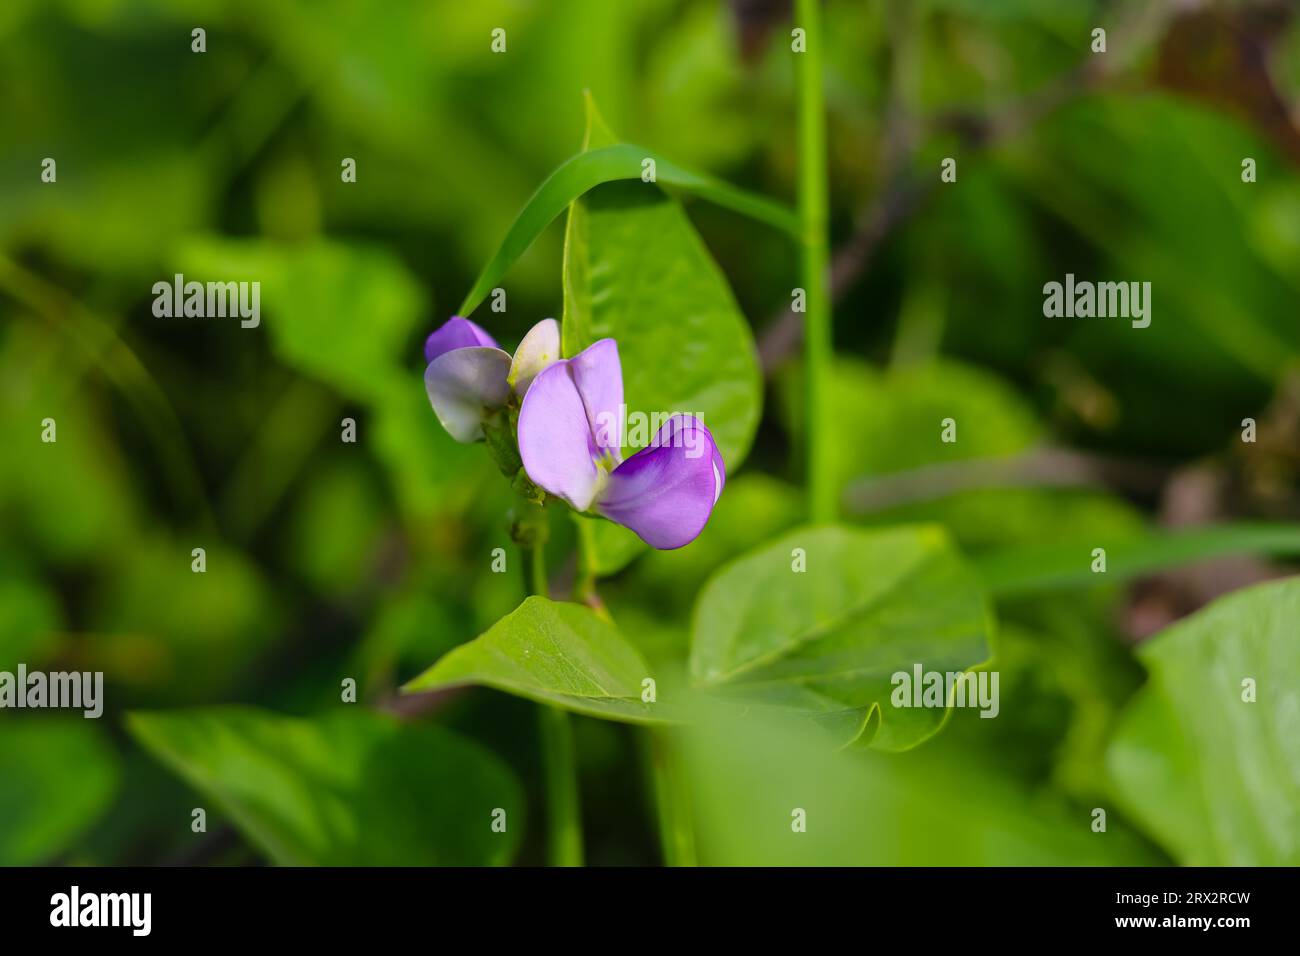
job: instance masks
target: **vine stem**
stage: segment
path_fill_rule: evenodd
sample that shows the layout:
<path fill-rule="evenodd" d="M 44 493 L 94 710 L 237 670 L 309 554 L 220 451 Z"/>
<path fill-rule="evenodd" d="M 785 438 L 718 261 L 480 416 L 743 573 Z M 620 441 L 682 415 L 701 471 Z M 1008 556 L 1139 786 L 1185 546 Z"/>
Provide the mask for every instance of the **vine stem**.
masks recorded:
<path fill-rule="evenodd" d="M 542 703 L 539 707 L 539 726 L 546 796 L 547 830 L 547 863 L 552 866 L 583 866 L 584 856 L 575 750 L 571 724 L 567 712 L 557 707 Z M 530 595 L 549 596 L 544 554 L 545 534 L 541 539 L 523 547 L 525 588 Z"/>
<path fill-rule="evenodd" d="M 823 57 L 820 0 L 795 0 L 795 26 L 804 29 L 805 52 L 795 54 L 798 115 L 798 212 L 801 230 L 801 279 L 805 293 L 804 342 L 806 416 L 805 420 L 808 511 L 813 522 L 833 521 L 836 516 L 836 492 L 830 459 L 829 396 L 828 392 L 832 345 L 828 221 L 828 195 L 825 116 L 822 79 Z"/>
<path fill-rule="evenodd" d="M 544 760 L 548 814 L 548 864 L 554 866 L 582 866 L 584 856 L 574 742 L 568 714 L 562 709 L 549 705 L 540 705 L 540 727 Z"/>
<path fill-rule="evenodd" d="M 594 522 L 580 516 L 575 518 L 574 522 L 576 529 L 578 546 L 577 565 L 577 576 L 574 587 L 574 599 L 580 602 L 590 604 L 598 603 L 596 592 L 596 571 L 594 563 L 595 543 Z"/>
<path fill-rule="evenodd" d="M 639 731 L 644 761 L 654 802 L 663 859 L 666 866 L 696 866 L 694 831 L 689 810 L 688 792 L 677 755 L 666 732 L 658 728 L 648 727 Z M 596 590 L 595 539 L 595 523 L 579 516 L 576 520 L 578 547 L 578 572 L 573 598 L 588 605 L 598 615 L 611 624 L 613 619 Z"/>
<path fill-rule="evenodd" d="M 661 848 L 665 865 L 675 867 L 697 865 L 695 836 L 690 814 L 689 793 L 681 770 L 679 758 L 666 731 L 651 727 L 644 730 L 644 736 L 659 826 Z"/>

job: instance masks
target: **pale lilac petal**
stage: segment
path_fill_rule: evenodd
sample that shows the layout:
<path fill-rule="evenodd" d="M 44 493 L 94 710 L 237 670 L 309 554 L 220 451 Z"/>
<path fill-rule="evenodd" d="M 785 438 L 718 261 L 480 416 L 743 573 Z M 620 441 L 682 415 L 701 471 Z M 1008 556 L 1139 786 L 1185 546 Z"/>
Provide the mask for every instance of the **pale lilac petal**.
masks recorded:
<path fill-rule="evenodd" d="M 620 447 L 623 434 L 624 395 L 620 361 L 616 341 L 608 338 L 596 342 L 569 360 L 571 373 L 586 410 L 592 436 L 598 449 L 611 452 L 616 461 L 621 459 Z"/>
<path fill-rule="evenodd" d="M 474 322 L 458 316 L 454 316 L 427 337 L 424 348 L 426 362 L 431 362 L 439 356 L 454 349 L 480 346 L 498 348 L 497 343 L 489 334 Z"/>
<path fill-rule="evenodd" d="M 678 548 L 692 541 L 704 528 L 725 482 L 725 466 L 708 429 L 694 416 L 674 414 L 660 430 L 652 444 L 628 458 L 612 472 L 596 506 L 599 513 L 633 530 L 648 544 L 662 550 Z"/>
<path fill-rule="evenodd" d="M 593 459 L 596 454 L 583 401 L 571 376 L 569 361 L 558 361 L 535 377 L 524 398 L 518 420 L 518 439 L 521 458 L 526 472 L 532 481 L 552 494 L 562 498 L 579 511 L 588 510 L 597 491 L 599 471 Z"/>
<path fill-rule="evenodd" d="M 522 340 L 514 355 L 508 380 L 517 395 L 525 395 L 531 383 L 538 374 L 561 357 L 561 339 L 559 325 L 553 318 L 547 318 L 533 326 Z"/>
<path fill-rule="evenodd" d="M 430 362 L 425 373 L 426 391 L 438 419 L 452 437 L 461 442 L 472 442 L 482 437 L 482 421 L 485 411 L 503 406 L 509 397 L 507 378 L 510 366 L 510 356 L 500 349 L 489 347 L 461 347 L 442 353 Z"/>

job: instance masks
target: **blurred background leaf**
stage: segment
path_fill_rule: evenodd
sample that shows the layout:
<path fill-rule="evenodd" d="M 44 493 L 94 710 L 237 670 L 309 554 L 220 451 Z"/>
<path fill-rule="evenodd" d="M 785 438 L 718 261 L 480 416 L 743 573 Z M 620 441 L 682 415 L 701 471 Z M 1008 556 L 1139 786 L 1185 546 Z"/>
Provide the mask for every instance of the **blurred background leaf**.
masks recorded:
<path fill-rule="evenodd" d="M 1033 791 L 991 770 L 979 757 L 943 743 L 943 738 L 901 756 L 858 749 L 834 750 L 812 728 L 716 712 L 697 724 L 682 743 L 689 768 L 702 861 L 710 865 L 752 866 L 795 865 L 869 866 L 1148 865 L 1160 862 L 1160 856 L 1113 822 L 1104 834 L 1091 832 L 1091 814 L 1080 808 L 1073 809 L 1049 793 Z M 806 829 L 795 830 L 799 810 Z"/>
<path fill-rule="evenodd" d="M 114 797 L 120 772 L 111 742 L 97 724 L 78 715 L 71 717 L 41 717 L 20 722 L 7 718 L 0 725 L 0 818 L 5 822 L 0 831 L 0 866 L 36 865 L 75 850 L 79 838 L 97 821 Z"/>
<path fill-rule="evenodd" d="M 517 781 L 491 753 L 436 726 L 400 726 L 395 720 L 359 711 L 332 714 L 313 720 L 288 718 L 252 709 L 224 708 L 206 711 L 137 713 L 128 720 L 131 730 L 144 745 L 227 815 L 272 860 L 283 865 L 481 865 L 509 863 L 523 826 L 523 800 Z M 494 811 L 505 810 L 505 830 L 492 829 Z M 182 820 L 190 812 L 177 808 Z"/>
<path fill-rule="evenodd" d="M 1300 607 L 1300 581 L 1291 580 L 1258 586 L 1233 594 L 1150 640 L 1140 655 L 1149 670 L 1148 682 L 1129 705 L 1107 758 L 1118 799 L 1182 863 L 1195 866 L 1294 865 L 1300 856 L 1300 755 L 1294 732 L 1300 717 L 1300 661 L 1295 652 L 1295 623 Z"/>

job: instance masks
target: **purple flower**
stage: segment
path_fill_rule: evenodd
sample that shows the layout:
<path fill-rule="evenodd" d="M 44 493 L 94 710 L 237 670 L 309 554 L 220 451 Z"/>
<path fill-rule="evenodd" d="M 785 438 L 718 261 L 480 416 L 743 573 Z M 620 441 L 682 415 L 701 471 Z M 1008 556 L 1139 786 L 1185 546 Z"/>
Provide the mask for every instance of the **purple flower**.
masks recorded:
<path fill-rule="evenodd" d="M 560 357 L 560 330 L 554 319 L 546 319 L 538 323 L 527 333 L 513 357 L 501 349 L 487 332 L 470 320 L 454 316 L 427 337 L 424 354 L 428 363 L 425 374 L 426 392 L 442 426 L 459 442 L 474 442 L 483 436 L 482 423 L 486 414 L 505 405 L 512 391 L 522 397 L 537 374 Z"/>
<path fill-rule="evenodd" d="M 569 360 L 555 361 L 538 374 L 524 398 L 518 421 L 519 449 L 526 473 L 533 482 L 582 512 L 593 511 L 627 527 L 656 549 L 674 549 L 689 543 L 702 531 L 725 484 L 725 465 L 708 429 L 696 417 L 679 413 L 671 415 L 648 446 L 623 461 L 619 444 L 623 431 L 623 386 L 617 344 L 604 338 Z"/>

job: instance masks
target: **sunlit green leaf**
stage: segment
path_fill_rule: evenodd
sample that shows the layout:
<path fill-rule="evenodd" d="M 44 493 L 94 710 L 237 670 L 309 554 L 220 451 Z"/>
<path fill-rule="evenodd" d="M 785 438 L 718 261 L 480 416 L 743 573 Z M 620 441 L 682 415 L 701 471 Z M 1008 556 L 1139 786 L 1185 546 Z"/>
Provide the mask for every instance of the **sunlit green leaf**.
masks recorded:
<path fill-rule="evenodd" d="M 634 722 L 653 722 L 667 719 L 664 703 L 642 703 L 643 681 L 652 675 L 638 651 L 611 625 L 584 606 L 533 596 L 479 637 L 453 650 L 404 689 L 410 693 L 471 684 L 483 685 L 590 716 Z"/>
<path fill-rule="evenodd" d="M 723 567 L 705 586 L 697 602 L 692 623 L 690 674 L 697 686 L 727 691 L 814 714 L 840 735 L 890 750 L 908 749 L 936 732 L 947 712 L 944 707 L 893 707 L 891 676 L 902 671 L 912 677 L 915 667 L 944 674 L 966 671 L 989 658 L 990 613 L 978 583 L 939 527 L 927 526 L 868 531 L 836 526 L 799 528 Z"/>

